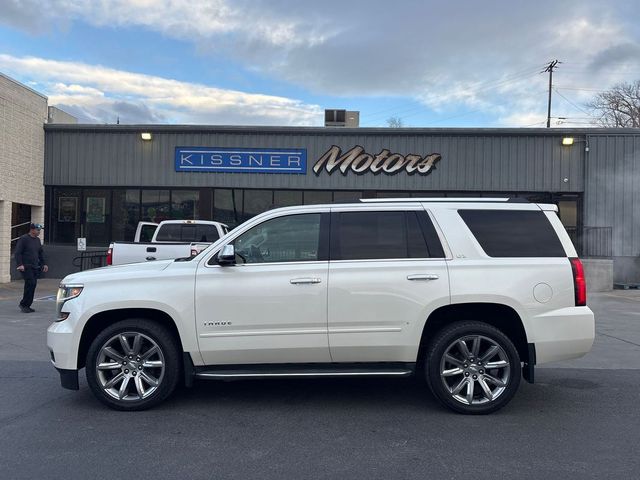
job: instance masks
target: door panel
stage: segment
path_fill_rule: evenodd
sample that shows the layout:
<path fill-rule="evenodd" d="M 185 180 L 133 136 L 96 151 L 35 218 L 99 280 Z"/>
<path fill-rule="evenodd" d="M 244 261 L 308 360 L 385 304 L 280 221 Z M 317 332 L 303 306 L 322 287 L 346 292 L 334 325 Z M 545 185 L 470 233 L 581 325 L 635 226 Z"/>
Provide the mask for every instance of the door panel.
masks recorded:
<path fill-rule="evenodd" d="M 268 264 L 204 267 L 199 270 L 196 282 L 196 305 L 197 331 L 201 353 L 206 364 L 330 362 L 327 334 L 327 262 L 308 262 L 310 263 Z"/>
<path fill-rule="evenodd" d="M 433 310 L 449 303 L 449 286 L 447 266 L 442 247 L 428 214 L 422 209 L 410 210 L 405 208 L 400 209 L 341 211 L 332 212 L 328 299 L 329 303 L 329 342 L 332 359 L 336 362 L 364 362 L 368 361 L 415 362 L 423 326 L 428 316 Z"/>
<path fill-rule="evenodd" d="M 329 213 L 312 212 L 274 216 L 240 231 L 228 241 L 235 246 L 237 265 L 219 266 L 214 258 L 199 268 L 196 280 L 196 325 L 201 353 L 206 364 L 291 363 L 330 362 L 327 327 L 328 231 Z"/>
<path fill-rule="evenodd" d="M 331 262 L 329 272 L 329 342 L 333 362 L 401 361 L 406 362 L 416 362 L 418 346 L 424 324 L 430 312 L 449 303 L 449 287 L 446 260 L 408 260 L 386 261 L 347 261 Z"/>

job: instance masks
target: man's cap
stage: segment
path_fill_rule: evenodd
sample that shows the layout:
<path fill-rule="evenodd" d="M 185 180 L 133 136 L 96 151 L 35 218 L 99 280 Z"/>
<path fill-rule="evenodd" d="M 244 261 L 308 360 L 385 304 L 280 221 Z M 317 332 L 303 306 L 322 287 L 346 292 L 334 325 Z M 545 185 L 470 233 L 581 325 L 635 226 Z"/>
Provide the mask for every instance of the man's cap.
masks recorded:
<path fill-rule="evenodd" d="M 30 229 L 34 229 L 39 230 L 43 229 L 45 227 L 41 224 L 37 223 L 30 223 Z"/>

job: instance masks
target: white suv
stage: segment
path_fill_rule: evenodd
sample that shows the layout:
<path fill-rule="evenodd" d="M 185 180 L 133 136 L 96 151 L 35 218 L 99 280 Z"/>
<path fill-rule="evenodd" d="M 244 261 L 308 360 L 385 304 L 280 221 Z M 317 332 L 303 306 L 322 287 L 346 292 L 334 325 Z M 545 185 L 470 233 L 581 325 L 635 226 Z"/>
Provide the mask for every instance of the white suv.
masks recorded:
<path fill-rule="evenodd" d="M 594 339 L 594 315 L 586 305 L 586 288 L 583 268 L 553 205 L 512 202 L 507 199 L 449 199 L 370 200 L 359 203 L 280 208 L 258 215 L 225 236 L 194 258 L 104 268 L 71 275 L 62 280 L 58 296 L 58 317 L 48 330 L 47 341 L 53 364 L 60 371 L 62 387 L 78 389 L 78 370 L 85 367 L 88 384 L 99 400 L 118 410 L 141 410 L 165 400 L 181 380 L 190 386 L 195 378 L 224 380 L 273 377 L 424 376 L 434 395 L 447 407 L 462 413 L 488 413 L 503 407 L 515 394 L 522 376 L 533 383 L 535 364 L 580 357 L 590 350 Z"/>

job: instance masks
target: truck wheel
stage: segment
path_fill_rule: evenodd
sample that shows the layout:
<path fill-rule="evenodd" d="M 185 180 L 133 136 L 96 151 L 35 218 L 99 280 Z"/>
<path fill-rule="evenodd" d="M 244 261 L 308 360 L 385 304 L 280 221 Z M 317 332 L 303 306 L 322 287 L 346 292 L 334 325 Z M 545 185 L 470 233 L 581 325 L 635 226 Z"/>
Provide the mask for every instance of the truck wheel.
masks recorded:
<path fill-rule="evenodd" d="M 96 337 L 89 348 L 86 361 L 86 376 L 88 384 L 96 397 L 107 406 L 119 410 L 144 410 L 158 404 L 167 398 L 175 389 L 180 377 L 181 365 L 178 342 L 163 326 L 146 319 L 127 319 L 109 326 Z"/>
<path fill-rule="evenodd" d="M 520 382 L 521 366 L 517 350 L 509 338 L 495 327 L 477 321 L 463 321 L 444 328 L 436 334 L 427 351 L 425 365 L 426 378 L 430 389 L 436 398 L 443 404 L 456 412 L 468 414 L 488 414 L 501 408 L 509 402 L 517 390 Z"/>

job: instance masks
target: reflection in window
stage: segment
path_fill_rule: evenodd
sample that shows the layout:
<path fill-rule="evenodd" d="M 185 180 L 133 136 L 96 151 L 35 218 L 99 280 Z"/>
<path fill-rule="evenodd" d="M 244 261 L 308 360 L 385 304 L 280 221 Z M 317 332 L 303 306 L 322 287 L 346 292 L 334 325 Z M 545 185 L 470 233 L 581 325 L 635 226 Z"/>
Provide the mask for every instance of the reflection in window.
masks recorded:
<path fill-rule="evenodd" d="M 81 204 L 82 197 L 80 189 L 55 188 L 53 197 L 52 214 L 53 221 L 51 238 L 57 243 L 76 243 L 76 238 L 80 236 L 81 214 L 82 205 Z"/>
<path fill-rule="evenodd" d="M 320 220 L 321 214 L 309 214 L 291 215 L 277 218 L 266 221 L 244 233 L 234 241 L 235 248 L 238 255 L 237 263 L 261 263 L 307 261 L 314 261 L 318 259 Z"/>
<path fill-rule="evenodd" d="M 111 191 L 104 189 L 84 189 L 84 207 L 83 216 L 85 223 L 84 234 L 87 240 L 87 245 L 98 245 L 103 246 L 108 244 L 110 235 L 111 205 Z"/>
<path fill-rule="evenodd" d="M 140 216 L 140 190 L 136 189 L 130 189 L 126 190 L 113 190 L 113 206 L 112 241 L 133 241 Z"/>
<path fill-rule="evenodd" d="M 332 202 L 332 192 L 328 191 L 304 191 L 304 205 L 319 204 L 326 204 Z"/>
<path fill-rule="evenodd" d="M 359 201 L 362 197 L 362 191 L 334 191 L 333 194 L 333 202 L 346 203 L 355 203 Z"/>
<path fill-rule="evenodd" d="M 244 190 L 244 201 L 243 222 L 265 211 L 270 210 L 273 206 L 273 195 L 272 190 Z"/>
<path fill-rule="evenodd" d="M 171 195 L 171 219 L 198 219 L 199 205 L 199 191 L 179 190 L 172 190 Z"/>
<path fill-rule="evenodd" d="M 234 190 L 228 189 L 214 189 L 213 220 L 229 225 L 230 229 L 242 223 L 243 190 L 238 189 Z"/>
<path fill-rule="evenodd" d="M 208 224 L 201 225 L 177 223 L 176 224 L 170 223 L 162 226 L 158 232 L 156 237 L 156 241 L 161 242 L 213 242 L 219 239 L 219 235 L 216 226 Z"/>
<path fill-rule="evenodd" d="M 349 212 L 337 214 L 335 228 L 335 247 L 332 243 L 331 256 L 333 260 L 340 260 L 379 259 L 396 258 L 428 258 L 428 252 L 425 240 L 419 226 L 415 212 L 391 211 L 383 212 Z"/>
<path fill-rule="evenodd" d="M 145 221 L 158 223 L 165 220 L 170 219 L 169 190 L 142 190 L 142 221 Z"/>
<path fill-rule="evenodd" d="M 274 193 L 274 207 L 282 207 L 291 206 L 302 205 L 303 202 L 302 197 L 302 191 L 298 191 L 276 190 Z"/>

